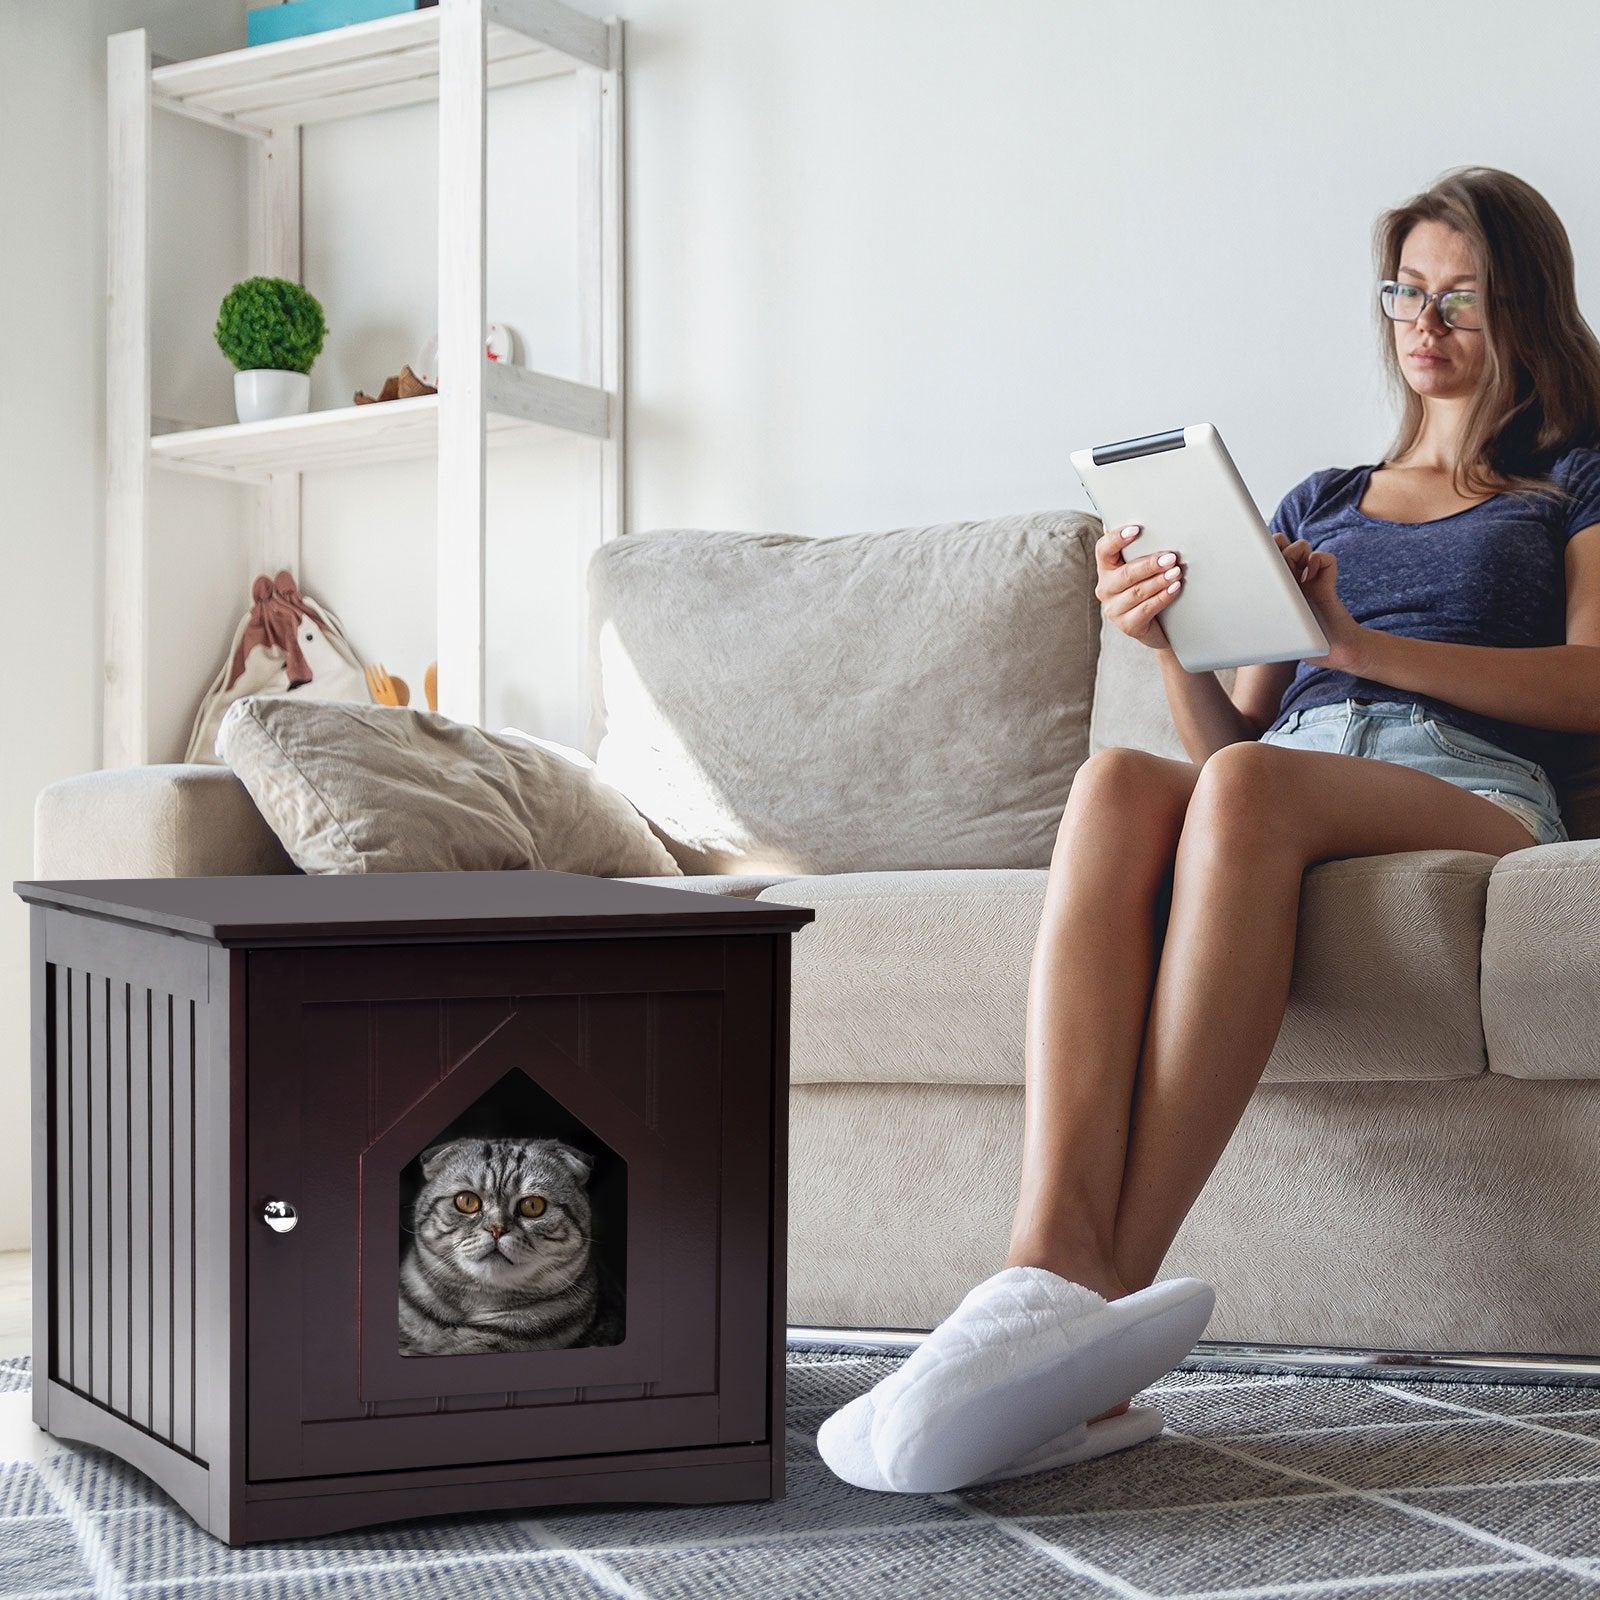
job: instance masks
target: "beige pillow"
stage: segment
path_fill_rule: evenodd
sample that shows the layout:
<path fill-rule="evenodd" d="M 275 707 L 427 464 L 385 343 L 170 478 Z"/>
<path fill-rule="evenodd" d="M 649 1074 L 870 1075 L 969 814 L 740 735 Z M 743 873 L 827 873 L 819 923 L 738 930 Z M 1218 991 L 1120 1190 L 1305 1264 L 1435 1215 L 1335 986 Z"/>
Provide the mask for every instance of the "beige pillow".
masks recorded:
<path fill-rule="evenodd" d="M 687 530 L 628 535 L 603 544 L 589 562 L 591 715 L 585 742 L 601 776 L 629 797 L 688 872 L 813 874 L 934 868 L 1038 868 L 1047 866 L 1073 775 L 1085 758 L 1099 624 L 1091 543 L 1099 524 L 1079 512 L 1058 511 L 833 537 Z"/>
<path fill-rule="evenodd" d="M 1158 651 L 1123 634 L 1109 619 L 1102 617 L 1093 711 L 1090 727 L 1090 748 L 1094 753 L 1110 747 L 1133 748 L 1177 760 L 1189 759 L 1176 730 L 1166 695 Z M 1228 668 L 1216 672 L 1223 688 L 1231 693 L 1238 669 Z"/>
<path fill-rule="evenodd" d="M 230 708 L 217 733 L 216 754 L 233 769 L 295 863 L 308 874 L 536 869 L 604 876 L 680 875 L 677 865 L 624 795 L 602 781 L 582 753 L 512 732 L 496 736 L 427 711 L 345 702 L 300 701 L 292 696 L 243 697 Z"/>

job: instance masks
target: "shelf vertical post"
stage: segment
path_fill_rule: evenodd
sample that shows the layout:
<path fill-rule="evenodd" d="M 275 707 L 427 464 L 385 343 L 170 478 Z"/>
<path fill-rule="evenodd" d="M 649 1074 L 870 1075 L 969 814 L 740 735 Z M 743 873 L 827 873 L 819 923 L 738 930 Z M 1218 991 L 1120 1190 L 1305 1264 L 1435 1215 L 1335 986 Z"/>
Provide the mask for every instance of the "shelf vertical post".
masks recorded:
<path fill-rule="evenodd" d="M 283 278 L 302 283 L 301 135 L 298 124 L 273 129 L 266 138 L 252 142 L 249 224 L 250 274 Z M 273 576 L 287 568 L 299 582 L 301 553 L 301 474 L 295 471 L 271 472 L 265 485 L 257 489 L 253 533 L 253 571 Z"/>
<path fill-rule="evenodd" d="M 102 767 L 115 768 L 144 764 L 148 759 L 148 642 L 147 631 L 149 436 L 150 431 L 149 282 L 151 112 L 151 59 L 146 31 L 140 28 L 110 35 L 107 41 L 108 151 L 106 381 L 107 477 L 105 556 Z"/>
<path fill-rule="evenodd" d="M 625 414 L 623 196 L 623 23 L 608 21 L 610 69 L 577 68 L 579 381 L 607 390 L 609 426 L 600 448 L 600 540 L 605 543 L 626 530 L 624 452 Z"/>
<path fill-rule="evenodd" d="M 485 0 L 439 0 L 439 376 L 437 555 L 437 647 L 439 712 L 455 720 L 480 725 L 485 715 L 486 421 L 485 413 L 487 85 Z"/>

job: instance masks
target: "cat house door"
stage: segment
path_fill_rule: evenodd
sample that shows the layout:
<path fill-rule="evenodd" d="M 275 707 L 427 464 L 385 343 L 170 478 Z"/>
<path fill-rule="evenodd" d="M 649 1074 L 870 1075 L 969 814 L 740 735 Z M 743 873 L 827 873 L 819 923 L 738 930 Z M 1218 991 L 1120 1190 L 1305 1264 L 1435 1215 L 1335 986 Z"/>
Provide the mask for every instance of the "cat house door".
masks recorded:
<path fill-rule="evenodd" d="M 250 954 L 247 1191 L 249 1469 L 255 1479 L 755 1441 L 764 1437 L 771 1292 L 760 1249 L 770 1230 L 770 959 L 763 941 L 700 938 L 264 951 Z M 477 1299 L 465 1260 L 510 1253 L 483 1268 L 492 1284 L 532 1263 L 524 1283 L 569 1282 L 582 1237 L 600 1289 L 581 1343 L 546 1348 L 519 1344 L 552 1305 L 550 1326 L 578 1327 L 576 1289 L 558 1304 L 541 1290 Z M 407 1349 L 408 1334 L 449 1342 L 454 1317 L 431 1298 L 433 1323 L 401 1311 L 405 1260 L 426 1244 L 437 1253 L 416 1259 L 491 1334 L 464 1336 L 462 1350 Z M 544 1218 L 572 1219 L 585 1219 L 560 1231 L 562 1270 L 539 1276 Z M 564 1169 L 584 1192 L 562 1190 Z"/>

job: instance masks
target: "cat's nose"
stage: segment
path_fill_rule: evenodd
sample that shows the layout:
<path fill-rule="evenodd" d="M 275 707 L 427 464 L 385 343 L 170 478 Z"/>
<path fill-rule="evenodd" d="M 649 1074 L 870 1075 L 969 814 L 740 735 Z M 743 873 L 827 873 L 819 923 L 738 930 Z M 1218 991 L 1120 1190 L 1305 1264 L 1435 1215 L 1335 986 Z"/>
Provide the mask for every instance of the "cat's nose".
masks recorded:
<path fill-rule="evenodd" d="M 494 1239 L 498 1240 L 507 1231 L 503 1225 L 489 1224 L 488 1229 Z"/>

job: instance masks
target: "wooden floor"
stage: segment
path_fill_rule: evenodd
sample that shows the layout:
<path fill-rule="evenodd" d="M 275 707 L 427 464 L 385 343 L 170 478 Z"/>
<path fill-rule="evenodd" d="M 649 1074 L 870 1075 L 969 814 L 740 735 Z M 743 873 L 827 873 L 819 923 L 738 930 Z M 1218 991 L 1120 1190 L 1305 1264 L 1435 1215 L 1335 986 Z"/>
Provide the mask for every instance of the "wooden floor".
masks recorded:
<path fill-rule="evenodd" d="M 24 1250 L 0 1253 L 0 1358 L 29 1354 L 31 1349 L 31 1252 Z"/>

